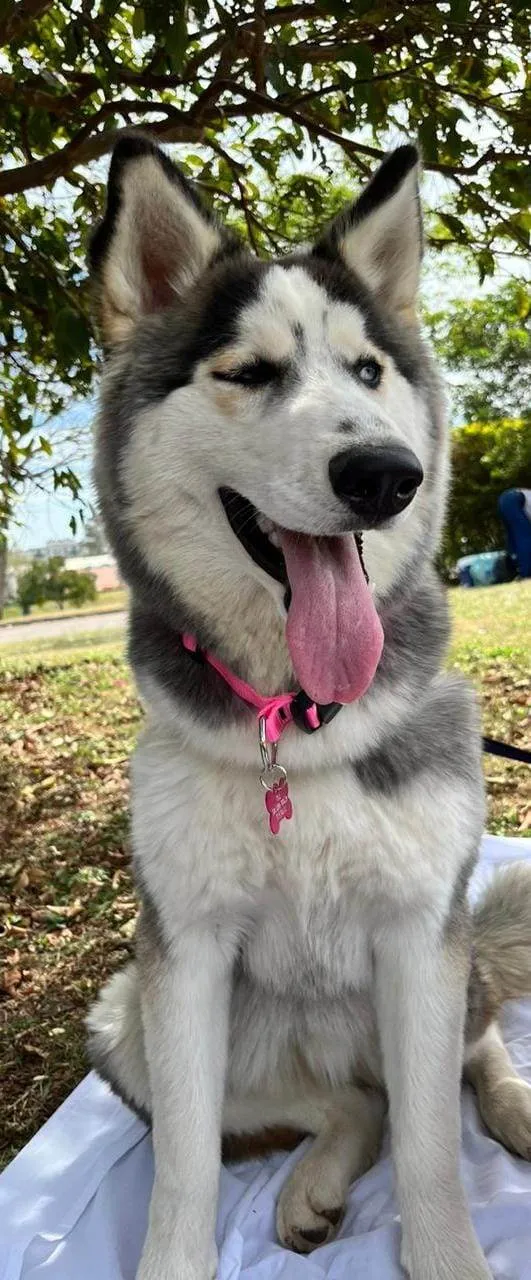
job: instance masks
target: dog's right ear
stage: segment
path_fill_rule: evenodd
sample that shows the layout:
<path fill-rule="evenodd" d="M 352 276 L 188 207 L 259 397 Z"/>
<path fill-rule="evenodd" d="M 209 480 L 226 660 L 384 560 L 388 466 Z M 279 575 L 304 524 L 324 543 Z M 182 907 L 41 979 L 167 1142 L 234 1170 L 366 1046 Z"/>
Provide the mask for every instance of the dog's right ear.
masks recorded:
<path fill-rule="evenodd" d="M 145 135 L 125 134 L 113 152 L 109 173 L 106 212 L 92 238 L 89 254 L 90 268 L 95 281 L 98 319 L 105 344 L 114 344 L 127 338 L 141 316 L 160 310 L 189 288 L 209 263 L 231 239 L 218 225 L 215 219 L 202 205 L 194 189 L 163 151 Z"/>

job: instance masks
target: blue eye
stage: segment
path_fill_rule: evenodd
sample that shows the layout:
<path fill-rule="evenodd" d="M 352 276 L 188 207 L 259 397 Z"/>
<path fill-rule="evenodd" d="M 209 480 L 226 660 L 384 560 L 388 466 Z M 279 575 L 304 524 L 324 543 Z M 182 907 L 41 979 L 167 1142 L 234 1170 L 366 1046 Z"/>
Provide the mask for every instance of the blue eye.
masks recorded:
<path fill-rule="evenodd" d="M 366 386 L 371 389 L 377 388 L 381 382 L 383 371 L 382 367 L 375 359 L 362 359 L 356 362 L 354 366 L 354 372 L 357 378 Z"/>

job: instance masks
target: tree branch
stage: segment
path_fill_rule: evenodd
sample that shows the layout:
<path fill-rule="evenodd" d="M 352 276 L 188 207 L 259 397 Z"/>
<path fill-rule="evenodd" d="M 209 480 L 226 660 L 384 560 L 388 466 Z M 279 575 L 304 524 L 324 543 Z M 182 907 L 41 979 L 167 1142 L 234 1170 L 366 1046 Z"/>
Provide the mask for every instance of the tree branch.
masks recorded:
<path fill-rule="evenodd" d="M 28 25 L 51 7 L 53 0 L 19 0 L 0 24 L 0 44 L 9 43 L 20 36 Z"/>
<path fill-rule="evenodd" d="M 130 126 L 126 129 L 109 130 L 84 139 L 80 142 L 73 141 L 60 150 L 30 165 L 0 170 L 0 196 L 15 194 L 36 187 L 46 185 L 67 174 L 77 165 L 85 164 L 108 153 L 125 132 L 141 132 L 144 126 Z M 162 122 L 150 123 L 149 130 L 163 141 L 172 142 L 199 142 L 203 138 L 203 127 L 192 124 L 178 123 L 168 119 Z M 165 110 L 165 104 L 156 105 L 152 104 L 148 109 L 152 111 Z M 140 104 L 132 102 L 131 109 L 137 110 Z"/>
<path fill-rule="evenodd" d="M 240 171 L 245 166 L 241 166 L 217 143 L 210 141 L 209 145 L 213 151 L 223 159 L 230 169 L 231 173 L 239 191 L 241 205 L 245 220 L 250 243 L 255 253 L 259 254 L 259 246 L 256 238 L 252 215 L 248 206 L 244 183 Z"/>
<path fill-rule="evenodd" d="M 0 98 L 11 99 L 16 96 L 17 102 L 23 103 L 30 107 L 44 110 L 53 115 L 66 116 L 80 106 L 87 97 L 94 91 L 102 88 L 96 76 L 87 78 L 90 83 L 85 83 L 85 87 L 76 93 L 69 92 L 60 95 L 56 95 L 39 87 L 39 81 L 37 76 L 34 83 L 21 84 L 16 76 L 0 72 Z"/>

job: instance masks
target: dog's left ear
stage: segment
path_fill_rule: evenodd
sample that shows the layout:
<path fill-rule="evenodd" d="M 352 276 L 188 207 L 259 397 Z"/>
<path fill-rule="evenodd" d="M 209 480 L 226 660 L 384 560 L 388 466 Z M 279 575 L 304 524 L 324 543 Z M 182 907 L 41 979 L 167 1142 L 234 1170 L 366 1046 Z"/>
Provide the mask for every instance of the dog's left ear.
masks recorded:
<path fill-rule="evenodd" d="M 382 300 L 386 307 L 408 319 L 414 314 L 422 254 L 422 223 L 418 180 L 419 156 L 415 147 L 407 145 L 398 148 L 387 156 L 355 203 L 337 217 L 314 248 L 314 255 L 340 259 Z"/>
<path fill-rule="evenodd" d="M 95 232 L 90 246 L 89 261 L 95 284 L 97 314 L 104 341 L 112 345 L 128 337 L 142 316 L 161 310 L 190 288 L 223 247 L 234 243 L 234 239 L 220 227 L 212 214 L 204 208 L 195 190 L 165 153 L 148 136 L 134 133 L 123 135 L 114 150 L 110 166 L 105 216 Z"/>

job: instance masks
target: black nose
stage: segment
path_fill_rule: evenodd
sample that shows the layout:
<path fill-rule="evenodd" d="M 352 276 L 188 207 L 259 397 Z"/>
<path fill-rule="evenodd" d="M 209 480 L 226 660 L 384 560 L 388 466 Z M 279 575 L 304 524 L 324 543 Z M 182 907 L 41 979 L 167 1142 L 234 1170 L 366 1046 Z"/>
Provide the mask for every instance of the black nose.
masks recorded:
<path fill-rule="evenodd" d="M 363 523 L 374 526 L 400 513 L 409 505 L 423 480 L 423 472 L 420 462 L 411 450 L 401 445 L 382 445 L 347 449 L 334 456 L 329 463 L 329 477 L 335 494 L 348 503 L 352 511 Z"/>

